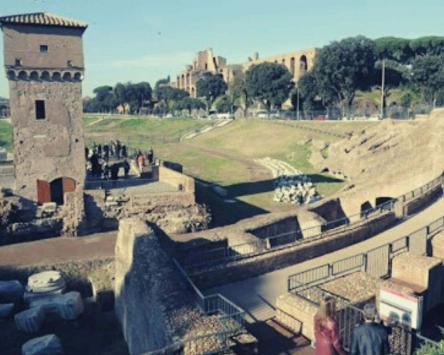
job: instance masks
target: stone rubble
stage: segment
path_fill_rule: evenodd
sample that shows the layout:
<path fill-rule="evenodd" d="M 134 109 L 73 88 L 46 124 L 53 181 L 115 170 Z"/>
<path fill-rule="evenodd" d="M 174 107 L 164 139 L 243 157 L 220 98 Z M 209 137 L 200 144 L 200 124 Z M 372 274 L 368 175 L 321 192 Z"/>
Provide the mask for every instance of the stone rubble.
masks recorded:
<path fill-rule="evenodd" d="M 320 197 L 316 190 L 315 186 L 305 174 L 283 161 L 267 157 L 261 159 L 257 159 L 256 162 L 260 163 L 271 171 L 275 180 L 275 188 L 273 201 L 278 203 L 307 204 L 317 201 Z"/>
<path fill-rule="evenodd" d="M 12 280 L 10 281 L 0 281 L 0 302 L 9 303 L 15 303 L 19 301 L 20 301 L 23 296 L 24 292 L 24 288 L 22 284 L 18 281 L 16 280 Z"/>
<path fill-rule="evenodd" d="M 28 341 L 22 345 L 22 355 L 63 355 L 63 350 L 62 345 L 60 340 L 57 336 L 53 334 L 49 334 L 44 336 L 32 339 Z"/>
<path fill-rule="evenodd" d="M 14 310 L 15 305 L 13 304 L 15 303 L 1 303 L 0 306 L 0 319 L 5 318 L 7 318 L 11 316 Z"/>
<path fill-rule="evenodd" d="M 51 295 L 63 293 L 66 287 L 65 281 L 60 272 L 56 271 L 46 271 L 31 275 L 28 279 L 28 283 L 24 295 L 24 299 L 27 304 L 31 303 L 33 299 L 44 297 Z"/>
<path fill-rule="evenodd" d="M 16 314 L 14 318 L 17 329 L 26 333 L 34 333 L 39 331 L 44 322 L 45 318 L 45 312 L 43 307 L 36 307 L 29 309 Z"/>
<path fill-rule="evenodd" d="M 66 320 L 72 320 L 76 319 L 83 313 L 84 309 L 84 305 L 80 293 L 76 291 L 72 291 L 61 295 L 52 295 L 40 298 L 35 299 L 30 302 L 30 308 L 34 308 L 39 307 L 43 308 L 45 315 L 56 315 L 58 318 Z"/>

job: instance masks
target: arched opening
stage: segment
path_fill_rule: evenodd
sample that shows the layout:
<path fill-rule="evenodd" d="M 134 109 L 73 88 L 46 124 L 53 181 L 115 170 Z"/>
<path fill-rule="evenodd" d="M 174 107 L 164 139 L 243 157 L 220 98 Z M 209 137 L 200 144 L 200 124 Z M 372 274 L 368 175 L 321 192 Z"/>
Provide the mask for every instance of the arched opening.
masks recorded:
<path fill-rule="evenodd" d="M 50 75 L 48 71 L 43 71 L 41 74 L 41 79 L 44 80 L 50 80 Z"/>
<path fill-rule="evenodd" d="M 308 69 L 307 58 L 305 55 L 302 55 L 300 58 L 300 70 L 301 74 L 305 73 L 307 70 Z"/>
<path fill-rule="evenodd" d="M 50 197 L 51 202 L 55 202 L 59 205 L 64 205 L 64 193 L 71 192 L 75 191 L 76 183 L 74 179 L 66 177 L 62 177 L 54 180 L 49 183 Z"/>
<path fill-rule="evenodd" d="M 376 208 L 380 208 L 386 210 L 390 210 L 392 206 L 391 204 L 395 199 L 391 197 L 383 196 L 379 197 L 378 196 L 375 200 L 375 204 Z"/>
<path fill-rule="evenodd" d="M 7 73 L 7 76 L 8 80 L 15 80 L 16 78 L 15 71 L 11 70 L 10 69 Z"/>
<path fill-rule="evenodd" d="M 71 73 L 67 72 L 66 71 L 63 75 L 63 80 L 66 81 L 71 81 L 72 78 Z"/>
<path fill-rule="evenodd" d="M 190 75 L 191 74 L 187 73 L 186 78 L 186 85 L 189 86 L 190 84 Z M 188 89 L 189 91 L 189 88 Z"/>
<path fill-rule="evenodd" d="M 28 76 L 26 71 L 20 71 L 18 75 L 18 78 L 22 80 L 27 80 Z"/>
<path fill-rule="evenodd" d="M 77 81 L 81 81 L 82 79 L 82 74 L 80 72 L 76 72 L 74 75 L 74 80 Z"/>
<path fill-rule="evenodd" d="M 295 72 L 295 59 L 293 56 L 290 60 L 290 71 L 293 76 Z"/>
<path fill-rule="evenodd" d="M 30 74 L 30 80 L 37 80 L 39 79 L 39 75 L 37 71 L 32 71 Z"/>
<path fill-rule="evenodd" d="M 193 87 L 191 87 L 191 97 L 195 97 L 195 88 Z"/>
<path fill-rule="evenodd" d="M 59 72 L 54 72 L 52 78 L 55 81 L 60 81 L 61 79 L 61 73 Z"/>
<path fill-rule="evenodd" d="M 360 214 L 361 218 L 365 217 L 373 211 L 373 207 L 369 201 L 366 201 L 362 204 L 361 205 L 360 210 Z"/>
<path fill-rule="evenodd" d="M 282 65 L 286 66 L 284 65 L 286 65 L 286 61 L 284 57 L 282 60 Z"/>

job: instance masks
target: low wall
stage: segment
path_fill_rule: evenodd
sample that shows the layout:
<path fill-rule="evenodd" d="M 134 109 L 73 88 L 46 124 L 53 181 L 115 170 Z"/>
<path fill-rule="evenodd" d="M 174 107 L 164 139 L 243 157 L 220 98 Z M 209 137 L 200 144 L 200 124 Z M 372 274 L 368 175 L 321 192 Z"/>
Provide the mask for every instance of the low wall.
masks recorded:
<path fill-rule="evenodd" d="M 143 196 L 131 196 L 132 203 L 131 208 L 135 211 L 139 206 L 141 209 L 141 213 L 143 209 L 144 210 L 158 206 L 166 206 L 170 205 L 189 206 L 195 204 L 195 196 L 193 192 L 173 192 L 157 193 L 147 194 Z"/>
<path fill-rule="evenodd" d="M 194 306 L 194 300 L 186 285 L 169 257 L 161 247 L 155 232 L 142 220 L 135 218 L 129 218 L 120 220 L 118 235 L 115 250 L 115 310 L 122 327 L 122 331 L 131 355 L 147 353 L 158 349 L 167 347 L 181 339 L 189 337 L 205 316 Z M 160 354 L 175 353 L 166 349 L 165 352 L 156 352 Z M 191 351 L 185 354 L 196 354 Z"/>
<path fill-rule="evenodd" d="M 335 233 L 331 235 L 315 241 L 302 244 L 273 251 L 246 259 L 227 263 L 224 268 L 220 266 L 213 268 L 209 268 L 205 270 L 192 271 L 191 276 L 200 288 L 208 288 L 253 277 L 292 265 L 338 250 L 367 239 L 381 232 L 396 223 L 397 219 L 394 213 L 388 213 L 373 219 L 344 231 Z"/>
<path fill-rule="evenodd" d="M 63 263 L 30 265 L 22 266 L 0 266 L 0 280 L 18 280 L 23 284 L 27 284 L 28 277 L 35 273 L 52 270 L 56 270 L 61 272 L 67 283 L 67 288 L 70 290 L 75 290 L 80 292 L 83 297 L 90 297 L 92 294 L 90 280 L 89 282 L 90 275 L 94 273 L 98 270 L 105 270 L 110 269 L 111 273 L 101 272 L 102 278 L 102 282 L 111 288 L 114 265 L 114 258 L 106 258 L 100 259 L 78 261 L 68 261 Z"/>
<path fill-rule="evenodd" d="M 166 167 L 161 164 L 154 169 L 153 175 L 158 178 L 159 181 L 167 183 L 177 188 L 182 191 L 188 192 L 194 194 L 195 190 L 195 183 L 194 179 L 186 175 Z"/>
<path fill-rule="evenodd" d="M 439 185 L 420 196 L 412 200 L 406 202 L 403 207 L 403 212 L 404 216 L 408 216 L 413 214 L 427 207 L 443 195 L 443 189 L 441 185 Z"/>
<path fill-rule="evenodd" d="M 246 230 L 247 233 L 251 233 L 256 237 L 262 239 L 266 239 L 270 237 L 282 234 L 288 234 L 288 236 L 281 237 L 273 243 L 273 241 L 269 242 L 274 246 L 293 242 L 302 237 L 299 232 L 301 228 L 295 215 L 294 217 L 289 217 L 273 223 L 263 226 L 254 229 Z"/>

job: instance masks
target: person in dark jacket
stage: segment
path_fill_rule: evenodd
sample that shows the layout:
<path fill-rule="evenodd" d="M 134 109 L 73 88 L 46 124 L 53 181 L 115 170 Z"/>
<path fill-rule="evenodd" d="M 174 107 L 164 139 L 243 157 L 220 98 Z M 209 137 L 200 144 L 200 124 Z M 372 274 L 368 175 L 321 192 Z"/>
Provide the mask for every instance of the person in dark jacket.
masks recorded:
<path fill-rule="evenodd" d="M 376 307 L 372 304 L 366 304 L 364 307 L 364 316 L 365 322 L 353 330 L 352 339 L 350 350 L 350 355 L 385 355 L 390 353 L 387 330 L 385 328 L 382 324 L 376 322 L 377 316 Z"/>

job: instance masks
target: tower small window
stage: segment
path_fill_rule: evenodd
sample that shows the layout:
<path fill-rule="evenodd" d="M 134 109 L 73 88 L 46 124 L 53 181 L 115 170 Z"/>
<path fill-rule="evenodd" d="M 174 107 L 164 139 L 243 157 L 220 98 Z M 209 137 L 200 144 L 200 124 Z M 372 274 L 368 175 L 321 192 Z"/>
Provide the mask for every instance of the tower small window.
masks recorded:
<path fill-rule="evenodd" d="M 16 58 L 15 61 L 15 66 L 21 66 L 22 64 L 22 62 L 20 58 Z"/>
<path fill-rule="evenodd" d="M 47 53 L 48 51 L 48 45 L 40 45 L 40 52 L 43 53 Z"/>
<path fill-rule="evenodd" d="M 46 118 L 45 107 L 45 101 L 43 100 L 36 100 L 35 103 L 36 119 L 39 120 L 44 119 Z"/>

